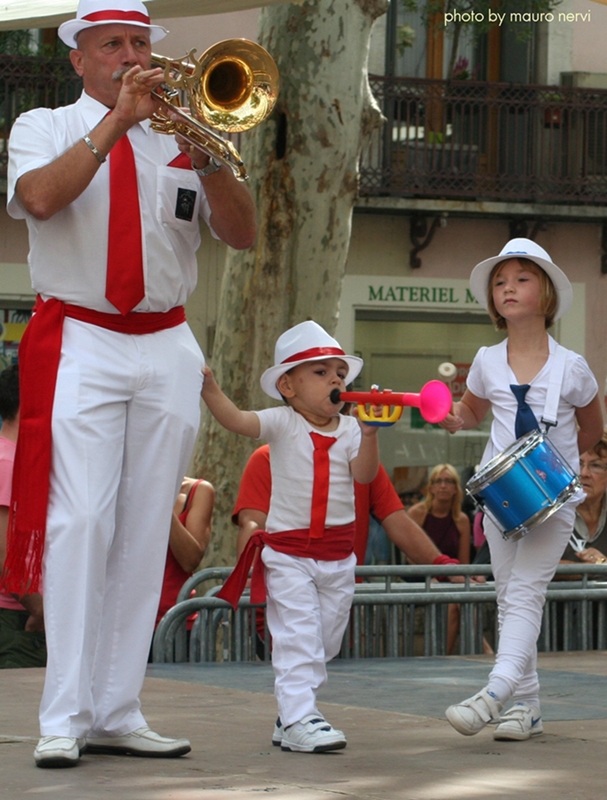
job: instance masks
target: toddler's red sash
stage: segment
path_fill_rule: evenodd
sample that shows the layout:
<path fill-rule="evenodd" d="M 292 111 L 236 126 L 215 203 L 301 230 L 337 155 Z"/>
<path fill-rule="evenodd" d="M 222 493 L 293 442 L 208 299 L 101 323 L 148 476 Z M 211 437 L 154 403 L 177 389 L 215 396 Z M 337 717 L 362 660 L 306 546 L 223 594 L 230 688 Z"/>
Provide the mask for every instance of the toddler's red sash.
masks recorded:
<path fill-rule="evenodd" d="M 250 594 L 251 603 L 262 604 L 266 599 L 266 592 L 264 566 L 261 557 L 261 551 L 266 545 L 279 552 L 294 556 L 326 561 L 335 561 L 344 559 L 354 552 L 355 522 L 346 525 L 326 528 L 324 538 L 311 539 L 309 529 L 293 530 L 271 534 L 265 531 L 257 531 L 248 541 L 234 569 L 217 595 L 228 602 L 236 609 L 240 598 L 245 587 L 251 565 L 256 553 L 258 554 L 253 569 Z"/>

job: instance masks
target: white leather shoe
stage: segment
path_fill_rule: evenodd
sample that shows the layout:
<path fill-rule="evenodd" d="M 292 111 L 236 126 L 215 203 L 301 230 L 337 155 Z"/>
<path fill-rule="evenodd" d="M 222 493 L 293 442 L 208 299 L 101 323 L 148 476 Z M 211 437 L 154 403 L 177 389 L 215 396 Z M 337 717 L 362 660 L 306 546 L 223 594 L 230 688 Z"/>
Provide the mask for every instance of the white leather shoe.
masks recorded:
<path fill-rule="evenodd" d="M 190 742 L 186 739 L 175 739 L 163 737 L 153 731 L 146 725 L 128 734 L 114 737 L 92 738 L 87 739 L 87 752 L 93 754 L 104 754 L 127 755 L 146 757 L 168 758 L 177 757 L 187 754 L 191 749 Z"/>
<path fill-rule="evenodd" d="M 34 752 L 34 759 L 37 766 L 43 768 L 58 768 L 76 766 L 82 753 L 86 748 L 86 740 L 72 737 L 54 736 L 42 736 Z"/>

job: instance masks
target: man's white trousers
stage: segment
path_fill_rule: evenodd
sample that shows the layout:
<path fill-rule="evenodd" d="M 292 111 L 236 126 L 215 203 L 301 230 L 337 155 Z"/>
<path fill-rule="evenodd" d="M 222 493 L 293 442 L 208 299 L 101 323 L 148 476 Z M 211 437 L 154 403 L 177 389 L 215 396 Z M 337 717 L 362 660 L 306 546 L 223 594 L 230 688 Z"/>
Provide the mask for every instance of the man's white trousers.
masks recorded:
<path fill-rule="evenodd" d="M 53 444 L 51 486 L 43 568 L 43 594 L 48 655 L 45 686 L 40 709 L 41 734 L 76 737 L 126 734 L 145 724 L 139 701 L 159 598 L 173 505 L 182 478 L 188 466 L 199 424 L 202 354 L 187 324 L 144 336 L 122 334 L 66 318 L 53 413 Z"/>

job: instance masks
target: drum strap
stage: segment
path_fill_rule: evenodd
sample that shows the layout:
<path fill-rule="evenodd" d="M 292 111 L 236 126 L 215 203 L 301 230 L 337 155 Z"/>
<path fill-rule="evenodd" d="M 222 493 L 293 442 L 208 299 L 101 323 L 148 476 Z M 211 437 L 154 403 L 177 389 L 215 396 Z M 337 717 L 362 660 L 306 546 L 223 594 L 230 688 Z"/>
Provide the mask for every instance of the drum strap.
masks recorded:
<path fill-rule="evenodd" d="M 558 423 L 558 407 L 566 362 L 567 350 L 560 345 L 556 344 L 546 395 L 546 400 L 542 416 L 541 421 L 546 427 L 546 432 L 551 427 L 555 427 Z"/>

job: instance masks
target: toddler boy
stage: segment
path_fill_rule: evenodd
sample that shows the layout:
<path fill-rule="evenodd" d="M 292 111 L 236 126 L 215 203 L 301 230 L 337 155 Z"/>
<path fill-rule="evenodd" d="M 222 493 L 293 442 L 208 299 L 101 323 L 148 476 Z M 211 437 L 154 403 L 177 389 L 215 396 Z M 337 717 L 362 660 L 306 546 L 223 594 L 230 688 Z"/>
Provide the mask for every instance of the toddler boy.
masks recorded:
<path fill-rule="evenodd" d="M 334 403 L 330 397 L 336 388 L 342 393 L 362 369 L 362 358 L 346 355 L 336 340 L 313 321 L 305 321 L 282 334 L 275 345 L 275 364 L 261 375 L 261 388 L 272 398 L 285 400 L 285 406 L 255 411 L 240 411 L 222 392 L 209 369 L 205 368 L 202 396 L 214 417 L 227 429 L 254 438 L 263 438 L 269 441 L 273 488 L 266 529 L 253 534 L 235 569 L 218 595 L 236 607 L 256 551 L 262 550 L 254 568 L 251 589 L 251 602 L 263 602 L 267 595 L 267 621 L 273 644 L 272 657 L 279 714 L 272 741 L 286 751 L 321 752 L 345 748 L 347 741 L 342 731 L 336 730 L 321 716 L 316 705 L 317 690 L 327 682 L 326 663 L 339 652 L 354 593 L 356 558 L 354 552 L 355 517 L 353 480 L 367 484 L 375 478 L 379 464 L 377 427 L 361 423 L 355 418 L 338 414 L 343 403 Z"/>

